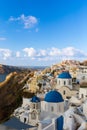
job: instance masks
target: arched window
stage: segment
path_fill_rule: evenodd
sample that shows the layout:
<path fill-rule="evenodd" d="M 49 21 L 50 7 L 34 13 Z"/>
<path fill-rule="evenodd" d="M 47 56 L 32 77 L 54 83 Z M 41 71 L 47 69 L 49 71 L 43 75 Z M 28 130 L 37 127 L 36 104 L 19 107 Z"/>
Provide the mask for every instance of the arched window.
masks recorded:
<path fill-rule="evenodd" d="M 81 94 L 81 98 L 84 98 L 84 94 Z"/>
<path fill-rule="evenodd" d="M 33 109 L 35 109 L 35 104 L 33 104 Z"/>
<path fill-rule="evenodd" d="M 64 85 L 66 85 L 66 81 L 64 81 Z"/>
<path fill-rule="evenodd" d="M 66 93 L 65 89 L 63 92 L 63 95 L 67 94 Z"/>
<path fill-rule="evenodd" d="M 71 80 L 69 80 L 69 85 L 71 85 Z"/>
<path fill-rule="evenodd" d="M 38 104 L 36 104 L 36 109 L 38 109 Z"/>
<path fill-rule="evenodd" d="M 45 111 L 46 109 L 46 103 L 45 105 Z"/>
<path fill-rule="evenodd" d="M 51 107 L 51 111 L 53 112 L 54 111 L 54 107 L 52 105 Z"/>
<path fill-rule="evenodd" d="M 60 84 L 60 79 L 59 81 L 59 86 Z"/>
<path fill-rule="evenodd" d="M 26 123 L 26 118 L 24 118 L 24 123 Z"/>
<path fill-rule="evenodd" d="M 62 106 L 58 105 L 59 111 L 57 112 L 61 112 L 61 107 Z"/>
<path fill-rule="evenodd" d="M 85 76 L 84 77 L 83 75 L 82 80 L 85 80 Z"/>
<path fill-rule="evenodd" d="M 31 118 L 35 120 L 36 118 L 36 113 L 34 112 L 31 113 Z"/>

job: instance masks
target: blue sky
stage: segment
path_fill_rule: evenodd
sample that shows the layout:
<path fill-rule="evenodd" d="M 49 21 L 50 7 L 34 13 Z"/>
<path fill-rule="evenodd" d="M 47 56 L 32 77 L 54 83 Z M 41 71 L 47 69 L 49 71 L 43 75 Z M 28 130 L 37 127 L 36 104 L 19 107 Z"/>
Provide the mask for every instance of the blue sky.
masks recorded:
<path fill-rule="evenodd" d="M 61 60 L 68 59 L 74 59 L 83 60 L 87 58 L 87 0 L 0 0 L 0 63 L 2 64 L 17 65 L 34 65 L 50 65 L 56 63 L 57 63 Z"/>

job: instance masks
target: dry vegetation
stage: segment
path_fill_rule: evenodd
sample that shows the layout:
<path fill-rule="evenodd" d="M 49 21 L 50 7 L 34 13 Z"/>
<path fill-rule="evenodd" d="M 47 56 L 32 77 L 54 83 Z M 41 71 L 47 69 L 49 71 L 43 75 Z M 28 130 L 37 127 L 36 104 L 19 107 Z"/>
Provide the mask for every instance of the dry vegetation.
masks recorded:
<path fill-rule="evenodd" d="M 9 118 L 10 113 L 11 115 L 15 108 L 16 108 L 22 103 L 22 99 L 23 89 L 22 89 L 29 77 L 32 76 L 32 72 L 29 71 L 25 72 L 27 71 L 23 71 L 19 73 L 14 72 L 8 75 L 5 81 L 1 83 L 0 84 L 0 121 L 2 121 L 6 119 L 8 116 Z"/>

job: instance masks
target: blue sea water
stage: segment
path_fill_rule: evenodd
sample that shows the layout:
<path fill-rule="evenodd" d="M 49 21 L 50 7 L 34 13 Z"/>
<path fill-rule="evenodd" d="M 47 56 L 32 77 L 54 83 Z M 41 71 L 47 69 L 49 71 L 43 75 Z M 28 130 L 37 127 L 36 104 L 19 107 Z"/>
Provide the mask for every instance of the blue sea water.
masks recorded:
<path fill-rule="evenodd" d="M 6 78 L 7 74 L 0 74 L 0 82 L 3 82 Z"/>

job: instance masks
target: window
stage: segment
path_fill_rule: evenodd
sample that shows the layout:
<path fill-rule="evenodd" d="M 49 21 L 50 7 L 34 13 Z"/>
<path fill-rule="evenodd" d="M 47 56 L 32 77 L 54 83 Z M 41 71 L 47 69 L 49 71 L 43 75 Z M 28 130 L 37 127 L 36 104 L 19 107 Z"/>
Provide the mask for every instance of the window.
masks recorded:
<path fill-rule="evenodd" d="M 85 80 L 85 76 L 84 77 L 83 75 L 82 80 Z"/>
<path fill-rule="evenodd" d="M 53 112 L 54 111 L 54 107 L 52 105 L 51 107 L 51 111 Z"/>
<path fill-rule="evenodd" d="M 31 118 L 35 120 L 36 118 L 36 114 L 37 113 L 33 112 L 32 111 Z"/>
<path fill-rule="evenodd" d="M 46 109 L 46 103 L 45 105 L 45 111 Z"/>
<path fill-rule="evenodd" d="M 60 79 L 59 81 L 59 86 L 60 84 Z"/>
<path fill-rule="evenodd" d="M 24 118 L 24 123 L 26 123 L 26 118 Z"/>
<path fill-rule="evenodd" d="M 73 78 L 72 81 L 74 84 L 76 82 L 76 78 Z"/>
<path fill-rule="evenodd" d="M 64 81 L 64 85 L 66 85 L 66 81 Z"/>
<path fill-rule="evenodd" d="M 64 96 L 66 92 L 66 91 L 64 89 L 63 94 Z"/>
<path fill-rule="evenodd" d="M 38 104 L 36 104 L 36 109 L 38 109 Z"/>
<path fill-rule="evenodd" d="M 59 111 L 57 112 L 61 112 L 61 107 L 62 106 L 58 105 Z"/>
<path fill-rule="evenodd" d="M 33 109 L 35 109 L 35 104 L 33 104 Z"/>
<path fill-rule="evenodd" d="M 81 94 L 81 98 L 84 98 L 84 96 L 85 95 Z"/>
<path fill-rule="evenodd" d="M 69 85 L 71 85 L 71 80 L 69 80 Z"/>

